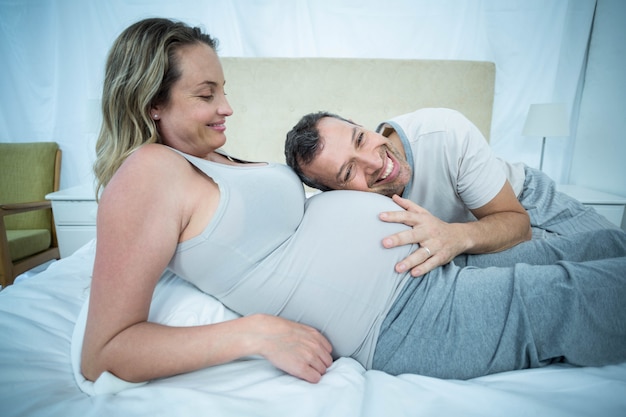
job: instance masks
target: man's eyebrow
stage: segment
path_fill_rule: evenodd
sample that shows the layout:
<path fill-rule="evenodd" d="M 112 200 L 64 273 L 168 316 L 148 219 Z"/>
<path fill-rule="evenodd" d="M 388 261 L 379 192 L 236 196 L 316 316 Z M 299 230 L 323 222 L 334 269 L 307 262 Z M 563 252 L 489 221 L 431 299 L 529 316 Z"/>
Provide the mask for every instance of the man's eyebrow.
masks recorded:
<path fill-rule="evenodd" d="M 343 172 L 344 172 L 349 161 L 345 161 L 340 167 L 338 172 L 336 176 L 336 180 L 338 184 L 343 184 L 345 180 L 341 177 L 343 177 Z M 358 126 L 354 126 L 352 129 L 352 133 L 351 140 L 352 146 L 355 146 L 355 142 L 357 137 L 358 130 Z"/>

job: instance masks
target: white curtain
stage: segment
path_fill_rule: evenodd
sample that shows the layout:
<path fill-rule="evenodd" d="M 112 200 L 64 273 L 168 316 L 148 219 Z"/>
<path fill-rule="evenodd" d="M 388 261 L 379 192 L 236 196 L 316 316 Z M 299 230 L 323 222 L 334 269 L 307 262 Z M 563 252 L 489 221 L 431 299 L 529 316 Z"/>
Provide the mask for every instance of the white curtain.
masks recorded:
<path fill-rule="evenodd" d="M 541 149 L 541 138 L 526 138 L 520 134 L 530 103 L 565 102 L 571 110 L 573 133 L 575 129 L 577 103 L 596 0 L 208 0 L 61 0 L 0 0 L 0 142 L 15 142 L 55 140 L 63 149 L 62 188 L 91 181 L 94 145 L 99 123 L 98 105 L 106 55 L 115 37 L 132 22 L 150 16 L 169 17 L 202 26 L 220 41 L 221 56 L 335 57 L 488 60 L 496 63 L 497 72 L 491 144 L 497 155 L 512 161 L 522 161 L 537 168 Z M 566 182 L 575 134 L 571 137 L 551 140 L 545 156 L 544 170 L 559 182 Z"/>

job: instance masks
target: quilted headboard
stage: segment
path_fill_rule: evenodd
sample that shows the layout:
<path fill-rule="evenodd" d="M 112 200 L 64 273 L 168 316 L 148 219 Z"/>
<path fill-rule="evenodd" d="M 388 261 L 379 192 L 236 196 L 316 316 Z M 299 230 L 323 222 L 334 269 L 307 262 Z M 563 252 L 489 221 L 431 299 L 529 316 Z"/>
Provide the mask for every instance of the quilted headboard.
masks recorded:
<path fill-rule="evenodd" d="M 487 139 L 489 138 L 494 94 L 495 66 L 492 62 L 441 60 L 410 60 L 331 58 L 246 58 L 222 57 L 228 99 L 235 113 L 227 121 L 227 143 L 223 148 L 234 156 L 253 161 L 284 162 L 283 146 L 286 132 L 306 113 L 325 110 L 340 114 L 372 130 L 384 119 L 425 107 L 446 107 L 460 111 L 478 126 Z"/>

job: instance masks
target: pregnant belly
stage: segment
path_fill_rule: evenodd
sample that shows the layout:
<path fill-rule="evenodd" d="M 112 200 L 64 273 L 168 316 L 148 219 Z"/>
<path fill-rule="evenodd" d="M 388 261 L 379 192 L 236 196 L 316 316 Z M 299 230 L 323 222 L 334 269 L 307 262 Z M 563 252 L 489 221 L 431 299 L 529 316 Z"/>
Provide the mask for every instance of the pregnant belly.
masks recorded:
<path fill-rule="evenodd" d="M 307 324 L 320 330 L 332 342 L 334 356 L 352 356 L 376 330 L 402 285 L 409 278 L 409 274 L 397 274 L 394 270 L 395 264 L 416 249 L 410 245 L 392 249 L 385 249 L 381 243 L 383 238 L 399 231 L 406 230 L 407 226 L 379 221 L 378 214 L 382 211 L 397 210 L 401 209 L 391 199 L 376 194 L 352 191 L 332 191 L 313 196 L 308 202 L 302 222 L 294 235 L 274 253 L 262 262 L 250 277 L 242 282 L 240 290 L 247 288 L 244 292 L 255 295 L 242 306 L 249 313 L 262 311 Z M 239 306 L 230 306 L 237 311 Z"/>

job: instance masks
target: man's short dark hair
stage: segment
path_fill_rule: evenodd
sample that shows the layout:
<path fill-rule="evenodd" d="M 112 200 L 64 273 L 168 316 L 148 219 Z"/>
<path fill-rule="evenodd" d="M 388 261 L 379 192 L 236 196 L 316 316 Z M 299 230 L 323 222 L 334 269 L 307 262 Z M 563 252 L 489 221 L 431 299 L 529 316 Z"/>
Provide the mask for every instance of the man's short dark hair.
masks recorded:
<path fill-rule="evenodd" d="M 296 125 L 287 133 L 284 147 L 286 162 L 296 173 L 304 184 L 310 187 L 324 191 L 329 191 L 331 188 L 305 175 L 302 170 L 302 166 L 306 166 L 312 162 L 320 151 L 320 135 L 317 125 L 320 120 L 325 117 L 330 117 L 351 123 L 352 122 L 336 114 L 325 111 L 321 111 L 314 113 L 310 113 L 302 117 Z"/>

